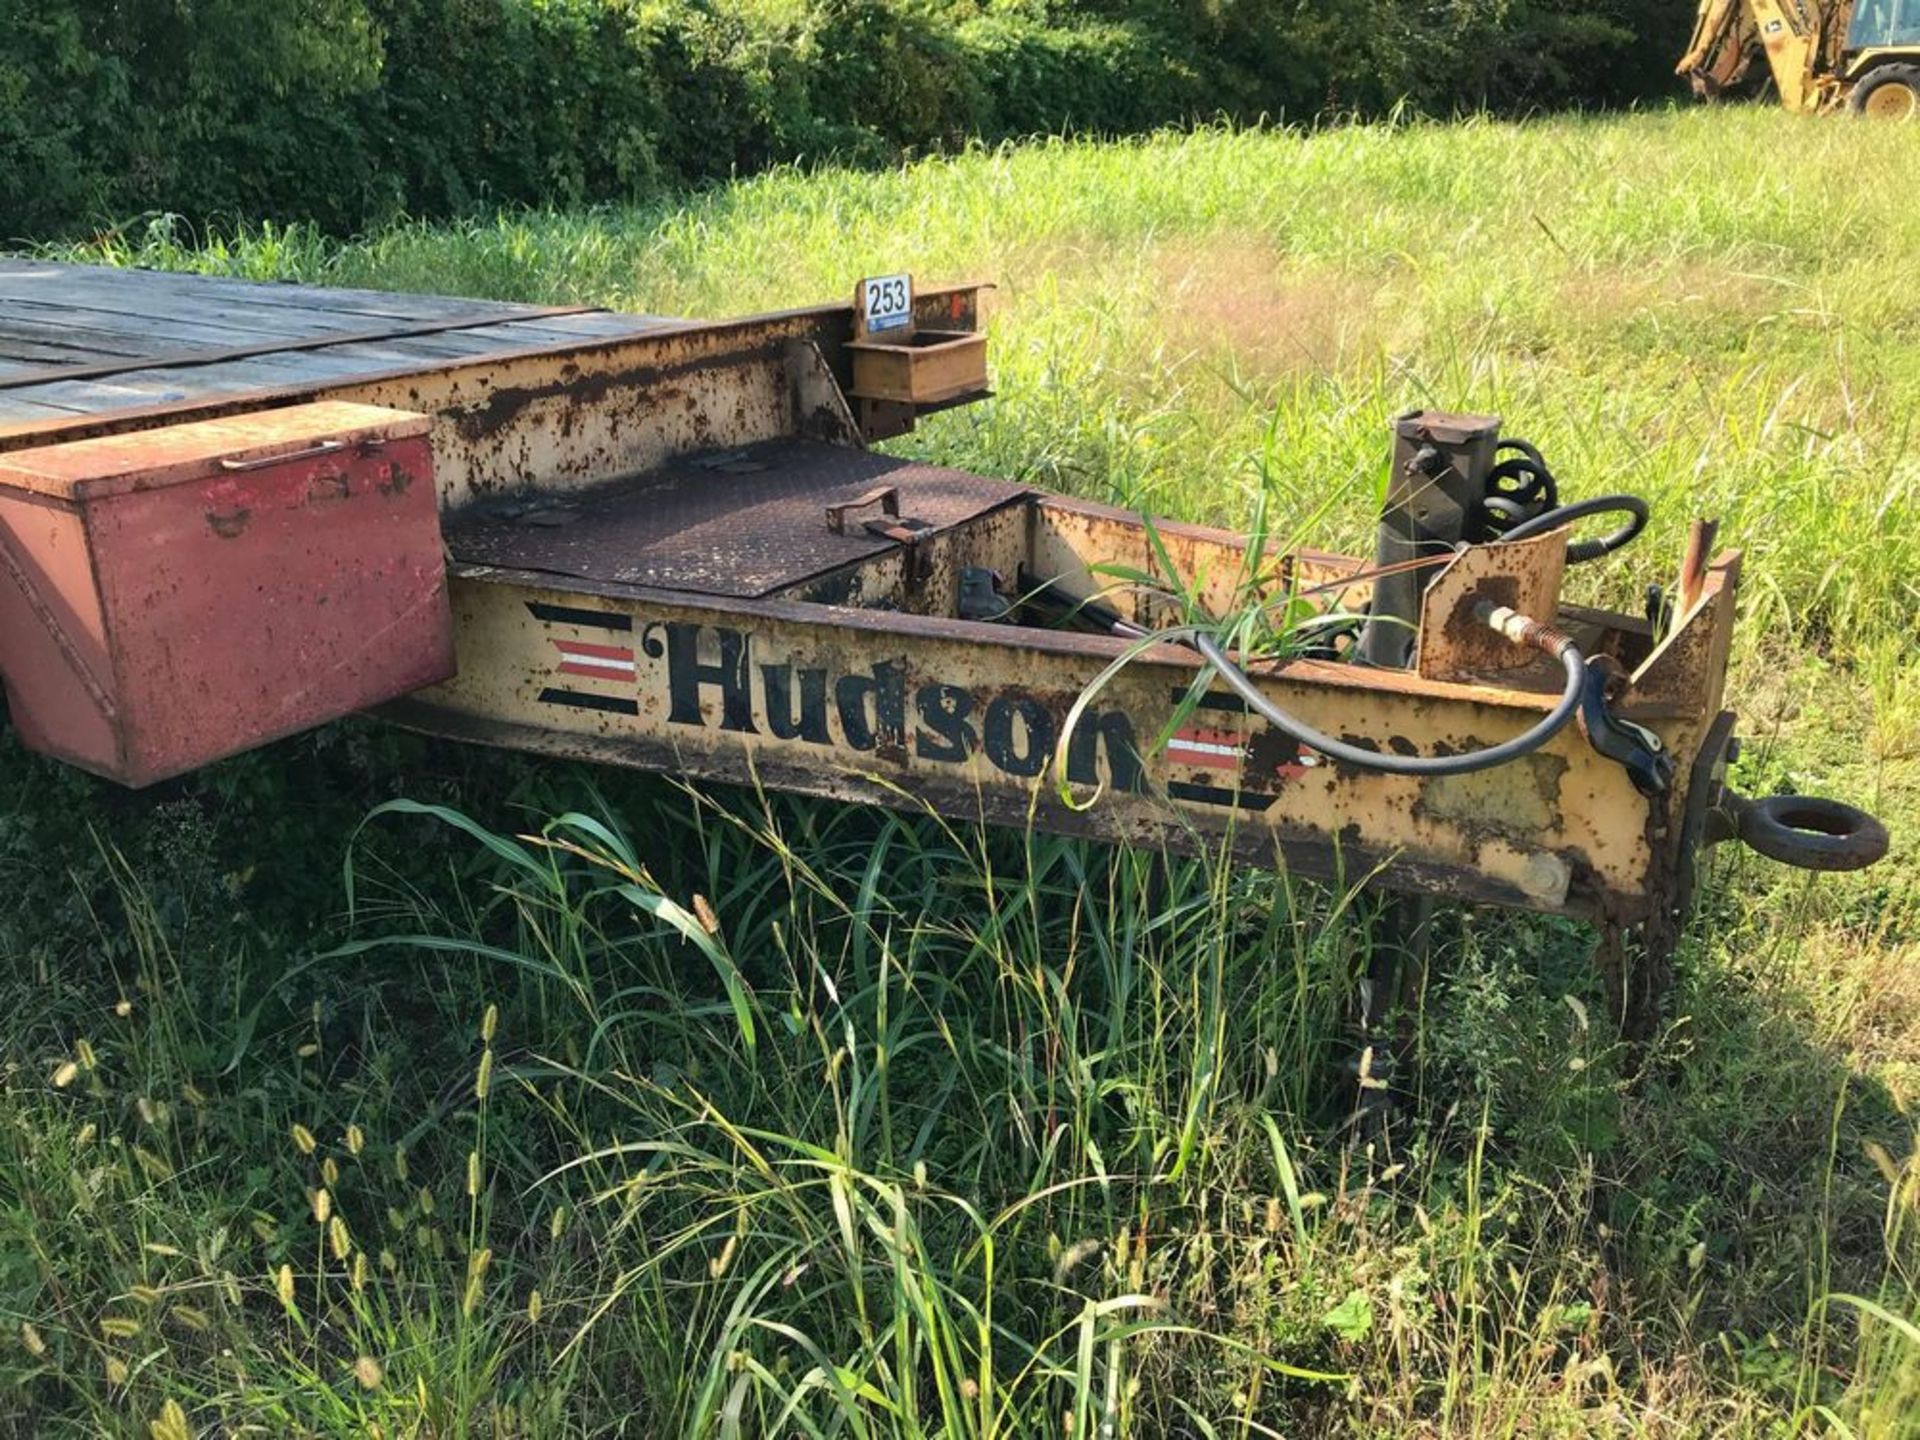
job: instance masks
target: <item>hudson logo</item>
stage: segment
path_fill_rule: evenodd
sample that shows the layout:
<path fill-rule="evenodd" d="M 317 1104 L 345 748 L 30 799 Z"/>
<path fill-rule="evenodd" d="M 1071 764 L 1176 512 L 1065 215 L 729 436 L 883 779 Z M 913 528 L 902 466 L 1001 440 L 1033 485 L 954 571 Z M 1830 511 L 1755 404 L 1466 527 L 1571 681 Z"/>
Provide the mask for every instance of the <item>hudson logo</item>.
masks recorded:
<path fill-rule="evenodd" d="M 564 675 L 613 683 L 623 694 L 549 686 L 539 697 L 546 703 L 631 715 L 640 713 L 630 687 L 642 683 L 640 657 L 664 664 L 668 723 L 873 754 L 882 760 L 964 764 L 977 754 L 1006 776 L 1039 777 L 1052 761 L 1071 696 L 1049 698 L 1012 688 L 984 691 L 959 684 L 910 679 L 906 666 L 885 660 L 842 672 L 792 659 L 773 661 L 756 657 L 751 633 L 736 628 L 657 621 L 643 627 L 636 652 L 629 644 L 589 643 L 551 636 L 556 670 Z M 1089 708 L 1066 741 L 1067 778 L 1076 784 L 1140 791 L 1145 779 L 1132 725 L 1125 713 Z M 536 619 L 618 632 L 631 630 L 627 616 L 530 604 Z"/>
<path fill-rule="evenodd" d="M 844 673 L 789 661 L 755 663 L 748 631 L 673 622 L 649 625 L 639 646 L 648 658 L 665 661 L 669 724 L 705 727 L 714 709 L 721 730 L 873 753 L 886 759 L 960 764 L 979 753 L 996 769 L 1015 777 L 1038 777 L 1052 761 L 1066 704 L 1056 706 L 1031 693 L 1005 691 L 986 697 L 966 686 L 937 682 L 911 684 L 904 665 L 883 661 Z M 1139 789 L 1142 771 L 1129 718 L 1116 712 L 1089 712 L 1067 740 L 1067 777 L 1078 784 L 1098 783 L 1102 758 L 1116 788 Z M 718 658 L 702 659 L 702 634 L 711 636 Z"/>
<path fill-rule="evenodd" d="M 1072 697 L 1001 687 L 991 689 L 913 678 L 899 662 L 879 661 L 851 670 L 757 655 L 750 631 L 682 622 L 649 622 L 634 645 L 632 617 L 622 614 L 529 601 L 528 610 L 542 623 L 601 632 L 594 642 L 548 634 L 555 674 L 573 681 L 547 686 L 538 697 L 547 704 L 639 717 L 638 689 L 663 682 L 667 724 L 871 754 L 884 761 L 963 765 L 980 755 L 996 771 L 1017 778 L 1038 778 L 1052 763 Z M 1230 693 L 1211 692 L 1196 698 L 1177 686 L 1168 693 L 1169 707 L 1191 706 L 1194 717 L 1171 734 L 1165 748 L 1167 797 L 1188 803 L 1226 809 L 1267 809 L 1289 785 L 1320 763 L 1318 757 L 1267 725 Z M 1147 787 L 1133 722 L 1124 712 L 1089 707 L 1066 739 L 1065 768 L 1073 784 L 1136 791 Z"/>

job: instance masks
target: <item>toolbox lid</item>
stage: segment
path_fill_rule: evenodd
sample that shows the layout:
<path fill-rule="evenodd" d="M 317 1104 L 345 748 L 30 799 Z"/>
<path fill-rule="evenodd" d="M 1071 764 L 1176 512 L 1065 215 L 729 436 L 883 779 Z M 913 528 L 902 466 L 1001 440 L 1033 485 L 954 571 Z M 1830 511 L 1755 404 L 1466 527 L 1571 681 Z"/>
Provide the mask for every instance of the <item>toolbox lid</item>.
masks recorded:
<path fill-rule="evenodd" d="M 207 478 L 224 470 L 223 462 L 247 462 L 248 468 L 279 459 L 321 458 L 335 449 L 424 435 L 432 423 L 427 416 L 350 402 L 324 401 L 91 438 L 0 454 L 0 486 L 78 502 Z"/>

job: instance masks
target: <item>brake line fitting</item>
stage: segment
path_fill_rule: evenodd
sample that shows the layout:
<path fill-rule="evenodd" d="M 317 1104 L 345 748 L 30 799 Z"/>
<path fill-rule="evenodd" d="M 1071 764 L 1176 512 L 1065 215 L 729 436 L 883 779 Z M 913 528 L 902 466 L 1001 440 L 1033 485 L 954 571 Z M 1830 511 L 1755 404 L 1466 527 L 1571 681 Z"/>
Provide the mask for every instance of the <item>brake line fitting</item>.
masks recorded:
<path fill-rule="evenodd" d="M 1638 792 L 1649 797 L 1670 791 L 1675 769 L 1672 757 L 1654 731 L 1614 714 L 1609 703 L 1624 679 L 1612 658 L 1601 656 L 1583 662 L 1577 717 L 1582 734 L 1599 754 L 1622 765 Z M 1482 600 L 1474 608 L 1476 618 L 1517 645 L 1537 649 L 1557 660 L 1574 645 L 1572 639 L 1554 627 L 1504 607 Z"/>

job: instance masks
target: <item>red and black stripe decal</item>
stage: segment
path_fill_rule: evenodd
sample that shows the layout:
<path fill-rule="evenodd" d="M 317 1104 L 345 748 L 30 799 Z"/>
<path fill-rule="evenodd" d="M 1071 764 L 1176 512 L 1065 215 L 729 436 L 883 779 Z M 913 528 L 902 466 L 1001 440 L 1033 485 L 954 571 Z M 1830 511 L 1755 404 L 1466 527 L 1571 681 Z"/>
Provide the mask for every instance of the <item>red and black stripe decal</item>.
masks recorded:
<path fill-rule="evenodd" d="M 638 680 L 635 653 L 631 646 L 548 636 L 560 656 L 555 670 L 567 676 L 617 685 L 630 690 Z M 628 614 L 530 601 L 526 604 L 531 615 L 545 624 L 567 626 L 604 632 L 611 638 L 631 633 L 633 621 Z M 639 714 L 638 702 L 630 695 L 608 694 L 568 687 L 546 687 L 538 694 L 540 702 L 579 709 L 633 716 Z"/>

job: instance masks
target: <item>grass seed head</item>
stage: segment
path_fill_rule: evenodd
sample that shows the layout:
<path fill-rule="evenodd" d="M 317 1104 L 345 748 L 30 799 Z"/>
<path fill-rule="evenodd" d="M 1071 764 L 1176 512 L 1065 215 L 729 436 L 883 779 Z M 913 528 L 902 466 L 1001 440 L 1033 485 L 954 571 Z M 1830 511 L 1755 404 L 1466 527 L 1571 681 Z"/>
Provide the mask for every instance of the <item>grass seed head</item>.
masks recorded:
<path fill-rule="evenodd" d="M 83 1037 L 76 1041 L 75 1052 L 81 1068 L 90 1072 L 97 1068 L 97 1056 L 89 1041 Z"/>
<path fill-rule="evenodd" d="M 494 1051 L 489 1048 L 483 1051 L 475 1081 L 474 1092 L 477 1101 L 484 1102 L 488 1096 L 494 1060 Z"/>
<path fill-rule="evenodd" d="M 296 1294 L 294 1276 L 290 1265 L 282 1263 L 276 1275 L 276 1292 L 283 1306 L 290 1311 L 294 1310 Z"/>
<path fill-rule="evenodd" d="M 150 1440 L 191 1440 L 191 1432 L 186 1415 L 177 1401 L 170 1398 L 164 1404 L 160 1413 L 149 1425 Z"/>
<path fill-rule="evenodd" d="M 476 1198 L 480 1195 L 481 1181 L 481 1165 L 478 1150 L 469 1151 L 467 1159 L 467 1193 L 470 1198 Z"/>
<path fill-rule="evenodd" d="M 40 1331 L 30 1322 L 22 1321 L 20 1328 L 21 1341 L 31 1356 L 41 1358 L 45 1356 L 48 1348 Z"/>
<path fill-rule="evenodd" d="M 330 1156 L 323 1161 L 321 1169 L 322 1177 L 325 1183 L 329 1187 L 337 1186 L 339 1177 L 339 1168 L 334 1158 Z"/>
<path fill-rule="evenodd" d="M 344 1139 L 345 1146 L 349 1154 L 356 1158 L 360 1155 L 364 1147 L 365 1139 L 364 1133 L 358 1124 L 349 1124 L 346 1128 Z"/>
<path fill-rule="evenodd" d="M 1063 1250 L 1054 1267 L 1054 1281 L 1056 1285 L 1064 1284 L 1074 1270 L 1106 1247 L 1100 1239 L 1089 1238 L 1076 1242 Z"/>
<path fill-rule="evenodd" d="M 1862 1145 L 1863 1151 L 1889 1185 L 1896 1187 L 1900 1184 L 1900 1169 L 1886 1148 L 1875 1140 L 1865 1139 Z"/>
<path fill-rule="evenodd" d="M 64 1062 L 56 1069 L 51 1078 L 51 1082 L 56 1089 L 63 1089 L 69 1087 L 79 1074 L 79 1067 L 72 1059 Z"/>
<path fill-rule="evenodd" d="M 125 1362 L 119 1356 L 109 1355 L 104 1360 L 104 1371 L 109 1385 L 117 1387 L 124 1386 L 129 1378 L 129 1371 Z"/>
<path fill-rule="evenodd" d="M 695 893 L 692 898 L 692 903 L 695 914 L 703 928 L 710 936 L 717 936 L 720 932 L 720 922 L 710 903 L 704 895 Z"/>
<path fill-rule="evenodd" d="M 490 1003 L 485 1011 L 481 1027 L 481 1038 L 485 1044 L 491 1045 L 496 1032 L 498 1020 L 498 1008 L 496 1004 Z"/>
<path fill-rule="evenodd" d="M 328 1225 L 328 1236 L 331 1250 L 336 1260 L 344 1263 L 353 1252 L 350 1235 L 344 1220 L 340 1215 L 334 1215 Z"/>
<path fill-rule="evenodd" d="M 312 1155 L 316 1148 L 317 1142 L 313 1133 L 304 1124 L 294 1123 L 290 1129 L 290 1135 L 301 1155 Z"/>
<path fill-rule="evenodd" d="M 381 1365 L 373 1357 L 362 1355 L 356 1359 L 353 1368 L 354 1377 L 363 1389 L 370 1391 L 377 1389 L 382 1383 L 384 1377 Z"/>
<path fill-rule="evenodd" d="M 323 1187 L 314 1191 L 311 1203 L 315 1222 L 324 1226 L 332 1215 L 332 1203 L 330 1191 Z"/>
<path fill-rule="evenodd" d="M 526 1308 L 526 1317 L 529 1325 L 538 1325 L 543 1309 L 543 1301 L 540 1289 L 534 1288 L 529 1295 Z"/>

